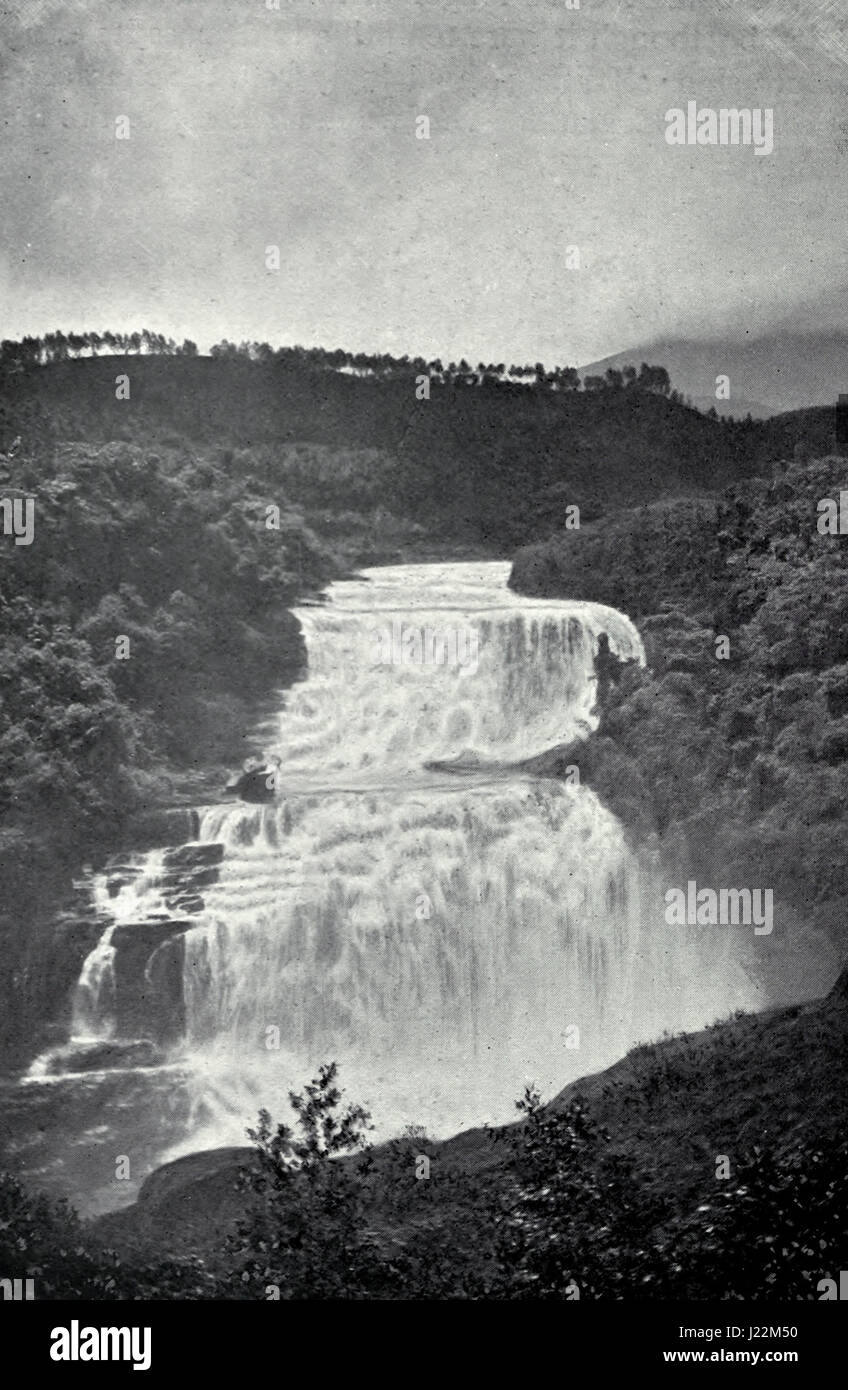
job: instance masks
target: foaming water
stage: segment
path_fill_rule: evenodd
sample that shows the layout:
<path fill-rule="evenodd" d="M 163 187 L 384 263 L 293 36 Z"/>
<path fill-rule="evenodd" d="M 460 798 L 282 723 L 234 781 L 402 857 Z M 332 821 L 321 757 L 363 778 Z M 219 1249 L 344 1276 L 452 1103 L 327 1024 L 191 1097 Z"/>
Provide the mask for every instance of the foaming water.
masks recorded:
<path fill-rule="evenodd" d="M 595 727 L 593 665 L 598 633 L 605 631 L 622 658 L 642 658 L 642 646 L 637 632 L 624 616 L 599 604 L 524 599 L 507 589 L 508 564 L 485 562 L 445 566 L 415 565 L 363 571 L 365 579 L 334 584 L 328 605 L 294 610 L 303 628 L 309 656 L 309 680 L 292 691 L 280 718 L 279 748 L 287 775 L 381 770 L 391 777 L 419 769 L 429 758 L 452 759 L 472 750 L 481 758 L 517 761 L 584 734 Z M 435 650 L 443 656 L 453 640 L 460 660 L 426 661 L 428 630 L 443 641 Z M 421 635 L 421 658 L 416 660 L 415 634 Z"/>
<path fill-rule="evenodd" d="M 602 632 L 622 659 L 643 659 L 639 634 L 624 615 L 596 604 L 524 599 L 509 592 L 504 563 L 384 567 L 331 587 L 326 604 L 297 610 L 308 648 L 308 676 L 286 694 L 274 741 L 281 763 L 281 784 L 273 805 L 220 804 L 203 812 L 196 854 L 219 857 L 204 879 L 202 908 L 180 936 L 182 1038 L 168 1050 L 171 1069 L 149 1068 L 151 1095 L 166 1086 L 173 1123 L 156 1148 L 159 1160 L 203 1147 L 241 1143 L 260 1106 L 288 1119 L 287 1097 L 327 1061 L 337 1060 L 348 1096 L 370 1108 L 380 1137 L 418 1123 L 440 1136 L 472 1124 L 510 1119 L 525 1084 L 533 1080 L 546 1094 L 618 1058 L 635 1042 L 697 1026 L 756 1002 L 732 938 L 668 927 L 650 868 L 629 852 L 618 822 L 586 787 L 530 776 L 519 764 L 596 728 L 594 658 Z M 84 965 L 77 995 L 74 1041 L 114 1040 L 114 946 L 110 928 Z M 126 884 L 98 885 L 99 905 L 127 932 L 163 918 L 162 858 L 144 856 Z M 442 661 L 426 660 L 426 633 L 444 640 Z M 150 959 L 140 987 L 154 995 L 161 979 Z M 154 933 L 158 959 L 175 947 Z"/>
<path fill-rule="evenodd" d="M 116 897 L 109 895 L 104 874 L 96 876 L 92 884 L 94 904 L 101 915 L 112 918 L 96 946 L 86 959 L 75 991 L 72 1026 L 72 1043 L 81 1045 L 114 1037 L 115 955 L 113 936 L 116 927 L 139 918 L 167 917 L 167 910 L 158 890 L 163 872 L 164 851 L 158 848 L 144 856 L 135 856 L 138 877 L 131 876 Z M 43 1059 L 37 1059 L 29 1073 L 30 1079 L 46 1074 Z"/>
<path fill-rule="evenodd" d="M 260 1104 L 281 1111 L 289 1092 L 326 1060 L 339 1059 L 348 1092 L 369 1104 L 382 1135 L 419 1122 L 441 1136 L 468 1125 L 509 1120 L 525 1084 L 534 1080 L 547 1093 L 619 1057 L 633 1042 L 700 1025 L 741 1002 L 748 988 L 724 938 L 718 959 L 715 941 L 668 928 L 643 867 L 626 848 L 617 822 L 588 790 L 518 779 L 500 786 L 394 789 L 355 796 L 305 797 L 293 806 L 209 812 L 202 830 L 228 844 L 220 879 L 208 896 L 206 920 L 187 940 L 188 1043 L 206 1116 L 205 1142 L 236 1143 Z"/>

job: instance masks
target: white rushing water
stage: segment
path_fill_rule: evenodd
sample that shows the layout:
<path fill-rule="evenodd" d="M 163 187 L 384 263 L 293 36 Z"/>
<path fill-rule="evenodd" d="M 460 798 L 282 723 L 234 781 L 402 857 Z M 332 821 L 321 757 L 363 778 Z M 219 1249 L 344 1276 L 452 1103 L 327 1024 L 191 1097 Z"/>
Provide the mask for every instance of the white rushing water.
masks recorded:
<path fill-rule="evenodd" d="M 508 564 L 475 563 L 381 568 L 330 588 L 327 605 L 299 609 L 308 652 L 308 676 L 286 694 L 274 747 L 282 762 L 277 800 L 271 805 L 221 804 L 203 813 L 199 841 L 225 846 L 217 882 L 203 889 L 205 910 L 185 937 L 186 1036 L 175 1053 L 185 1060 L 194 1115 L 185 1138 L 167 1154 L 243 1140 L 261 1105 L 288 1120 L 287 1092 L 301 1087 L 324 1061 L 337 1060 L 348 1098 L 369 1106 L 380 1136 L 420 1123 L 439 1136 L 468 1125 L 509 1119 L 526 1082 L 535 1081 L 546 1094 L 620 1057 L 633 1043 L 704 1024 L 755 1001 L 729 932 L 720 938 L 665 925 L 662 892 L 627 847 L 620 825 L 587 787 L 532 776 L 515 764 L 592 731 L 596 724 L 593 658 L 602 632 L 620 657 L 642 659 L 639 634 L 625 616 L 596 604 L 523 599 L 507 590 Z M 108 1016 L 109 942 L 105 938 L 82 972 L 85 1034 L 90 1037 L 101 1008 L 103 1036 L 108 1036 Z M 124 922 L 148 895 L 152 913 L 157 906 L 155 873 L 148 871 L 114 907 Z M 435 643 L 449 659 L 429 662 Z M 426 767 L 454 761 L 454 771 Z"/>

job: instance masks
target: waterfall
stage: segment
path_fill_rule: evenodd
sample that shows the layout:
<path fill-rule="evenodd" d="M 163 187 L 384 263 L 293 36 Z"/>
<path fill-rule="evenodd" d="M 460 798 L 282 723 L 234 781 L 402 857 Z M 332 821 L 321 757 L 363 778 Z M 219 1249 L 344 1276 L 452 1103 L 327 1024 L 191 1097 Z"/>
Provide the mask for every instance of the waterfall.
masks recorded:
<path fill-rule="evenodd" d="M 595 726 L 593 668 L 598 634 L 606 630 L 614 650 L 624 659 L 642 658 L 642 643 L 632 624 L 618 612 L 597 604 L 523 599 L 506 588 L 509 566 L 495 563 L 390 567 L 365 571 L 365 579 L 333 584 L 330 604 L 295 610 L 304 631 L 309 660 L 309 680 L 294 688 L 280 719 L 279 748 L 287 772 L 335 776 L 379 769 L 392 779 L 419 770 L 428 759 L 453 759 L 472 749 L 481 758 L 517 761 L 582 735 Z"/>
<path fill-rule="evenodd" d="M 260 1105 L 284 1115 L 287 1092 L 334 1058 L 350 1095 L 368 1104 L 382 1135 L 414 1122 L 442 1135 L 471 1124 L 509 1119 L 525 1084 L 534 1081 L 547 1093 L 620 1057 L 633 1043 L 706 1022 L 749 1000 L 747 982 L 726 944 L 675 934 L 666 926 L 648 868 L 626 846 L 621 827 L 587 787 L 529 776 L 519 765 L 534 755 L 588 734 L 596 727 L 594 657 L 602 631 L 622 659 L 644 659 L 639 634 L 622 614 L 596 604 L 525 599 L 508 591 L 506 564 L 384 567 L 332 587 L 327 605 L 298 610 L 308 649 L 308 678 L 290 692 L 279 719 L 275 750 L 282 759 L 279 798 L 275 805 L 214 807 L 203 816 L 200 838 L 226 846 L 218 879 L 206 894 L 203 923 L 185 937 L 186 1043 L 197 1081 L 197 1116 L 205 1143 L 237 1142 Z"/>
<path fill-rule="evenodd" d="M 120 883 L 120 892 L 114 893 L 115 876 L 111 876 L 112 892 L 106 875 L 97 876 L 92 885 L 95 906 L 104 917 L 111 918 L 96 947 L 85 960 L 74 995 L 72 1023 L 72 1038 L 78 1042 L 89 1039 L 108 1040 L 115 1034 L 115 933 L 118 926 L 139 917 L 151 917 L 156 914 L 166 918 L 168 914 L 161 896 L 155 896 L 163 875 L 165 851 L 157 849 L 144 856 L 133 856 Z"/>
<path fill-rule="evenodd" d="M 167 952 L 170 1026 L 179 1013 L 181 1037 L 169 1040 L 169 1062 L 180 1060 L 189 1094 L 190 1121 L 165 1155 L 243 1140 L 261 1105 L 288 1119 L 287 1093 L 312 1077 L 321 1062 L 338 1061 L 347 1095 L 370 1108 L 380 1137 L 416 1123 L 441 1136 L 468 1125 L 509 1120 L 525 1084 L 535 1081 L 545 1095 L 617 1059 L 634 1043 L 703 1024 L 754 1001 L 732 940 L 668 927 L 650 865 L 628 848 L 620 824 L 578 778 L 561 781 L 534 775 L 526 764 L 536 755 L 590 735 L 596 726 L 594 658 L 602 632 L 621 658 L 643 660 L 640 635 L 623 614 L 593 603 L 525 599 L 510 592 L 504 563 L 382 567 L 331 587 L 326 604 L 297 609 L 309 652 L 307 677 L 286 693 L 269 749 L 282 760 L 275 800 L 269 804 L 228 803 L 205 809 L 195 845 L 147 857 L 109 888 L 115 922 L 83 967 L 75 1026 L 86 1035 L 114 1036 L 115 932 Z M 181 919 L 178 956 L 167 925 L 168 892 L 179 854 L 195 876 L 188 918 Z M 139 987 L 155 995 L 158 980 L 152 956 Z M 173 999 L 173 970 L 181 972 L 179 1011 Z M 137 977 L 124 969 L 124 996 Z"/>

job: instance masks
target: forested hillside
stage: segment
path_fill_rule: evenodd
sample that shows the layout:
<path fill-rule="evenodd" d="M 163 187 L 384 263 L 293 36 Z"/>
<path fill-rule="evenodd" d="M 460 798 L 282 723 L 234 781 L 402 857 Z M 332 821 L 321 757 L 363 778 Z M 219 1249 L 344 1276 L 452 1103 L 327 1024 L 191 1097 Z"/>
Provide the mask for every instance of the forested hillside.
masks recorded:
<path fill-rule="evenodd" d="M 848 830 L 848 562 L 845 536 L 819 531 L 823 498 L 837 503 L 848 478 L 848 459 L 834 457 L 790 466 L 773 480 L 749 479 L 714 499 L 647 506 L 518 552 L 511 582 L 520 592 L 594 599 L 621 608 L 636 620 L 646 642 L 647 669 L 626 669 L 608 691 L 599 734 L 587 748 L 587 772 L 602 797 L 643 840 L 654 833 L 660 837 L 669 861 L 684 873 L 697 869 L 702 881 L 770 886 L 781 909 L 783 929 L 763 957 L 763 966 L 783 976 L 796 958 L 798 977 L 822 985 L 848 951 L 844 909 L 848 886 L 844 847 Z"/>
<path fill-rule="evenodd" d="M 52 908 L 83 860 L 118 842 L 127 819 L 143 808 L 171 803 L 182 786 L 218 791 L 228 767 L 244 755 L 243 740 L 273 689 L 291 682 L 304 662 L 301 638 L 288 606 L 319 588 L 340 569 L 297 514 L 271 497 L 229 472 L 212 456 L 185 446 L 153 450 L 138 443 L 63 442 L 50 415 L 18 413 L 16 434 L 0 460 L 8 500 L 34 499 L 32 541 L 20 545 L 7 533 L 0 544 L 0 799 L 0 871 L 5 888 L 0 920 L 0 1043 L 32 1044 L 19 1010 L 37 1005 L 38 991 L 26 971 L 45 969 L 37 922 Z"/>
<path fill-rule="evenodd" d="M 569 505 L 578 505 L 587 520 L 612 508 L 665 496 L 704 493 L 767 465 L 770 452 L 760 425 L 719 421 L 684 405 L 661 368 L 643 366 L 641 373 L 580 381 L 570 369 L 516 368 L 514 376 L 484 367 L 349 357 L 341 367 L 327 362 L 335 354 L 257 352 L 221 351 L 214 356 L 143 354 L 51 360 L 42 366 L 15 361 L 5 375 L 6 434 L 13 439 L 15 411 L 40 406 L 60 439 L 93 442 L 121 440 L 159 449 L 169 446 L 230 450 L 233 476 L 255 476 L 285 487 L 292 500 L 317 509 L 328 527 L 340 511 L 364 538 L 379 506 L 388 535 L 391 518 L 447 536 L 500 548 L 557 531 Z"/>

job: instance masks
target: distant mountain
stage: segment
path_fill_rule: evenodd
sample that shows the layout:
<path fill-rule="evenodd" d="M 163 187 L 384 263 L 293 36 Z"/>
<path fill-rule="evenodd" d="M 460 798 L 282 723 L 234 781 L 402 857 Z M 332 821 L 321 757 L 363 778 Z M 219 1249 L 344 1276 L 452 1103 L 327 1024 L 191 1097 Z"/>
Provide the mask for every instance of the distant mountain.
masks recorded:
<path fill-rule="evenodd" d="M 673 386 L 701 410 L 714 405 L 718 414 L 743 418 L 749 412 L 755 419 L 816 405 L 834 405 L 840 392 L 848 392 L 848 331 L 811 334 L 774 333 L 733 342 L 727 338 L 704 340 L 668 339 L 636 346 L 580 368 L 580 374 L 602 375 L 607 368 L 645 362 L 666 366 Z M 730 378 L 730 400 L 715 399 L 716 377 L 724 374 Z"/>

